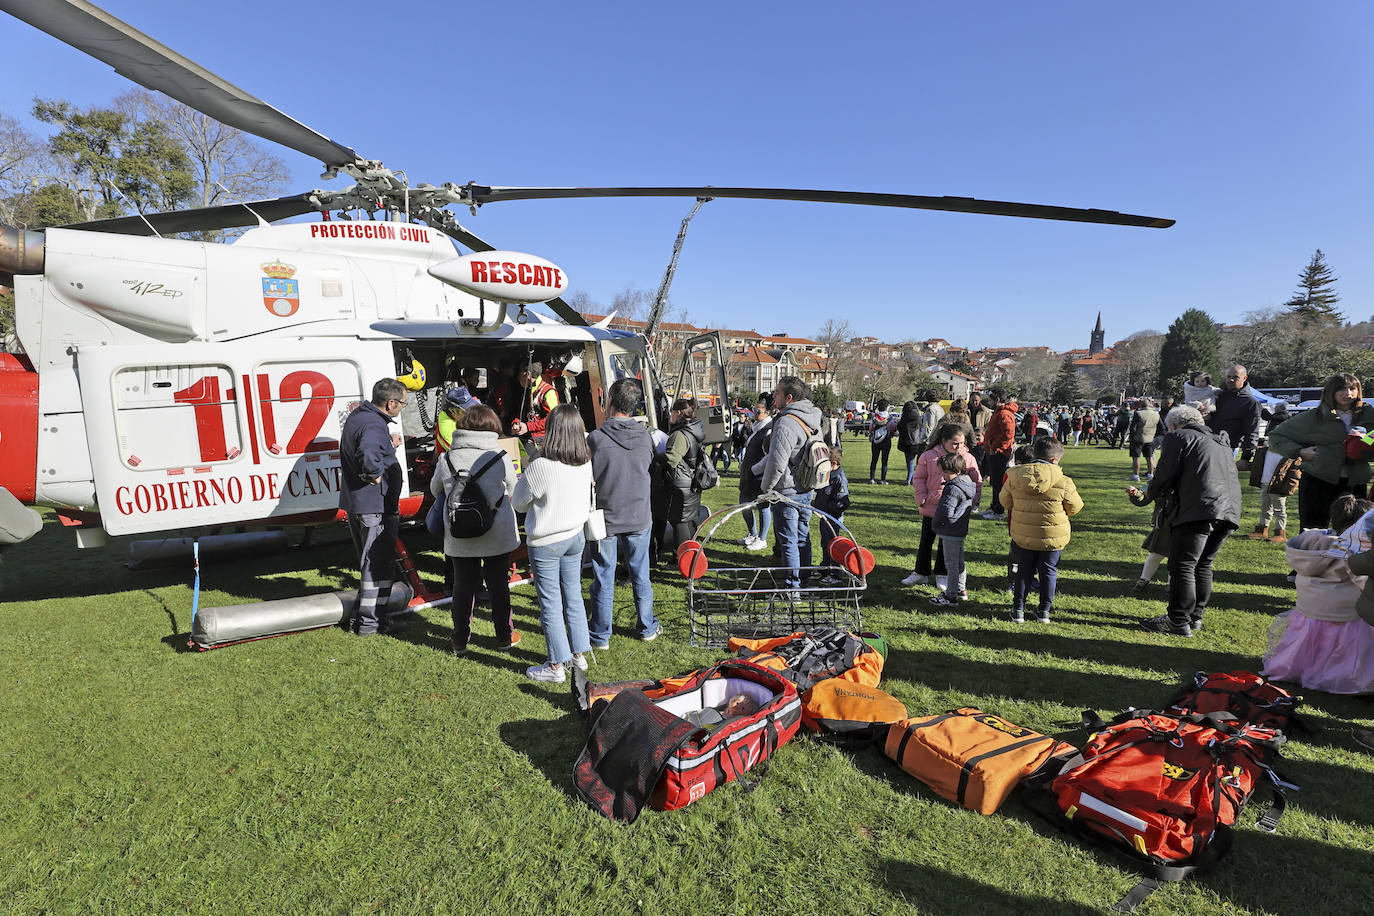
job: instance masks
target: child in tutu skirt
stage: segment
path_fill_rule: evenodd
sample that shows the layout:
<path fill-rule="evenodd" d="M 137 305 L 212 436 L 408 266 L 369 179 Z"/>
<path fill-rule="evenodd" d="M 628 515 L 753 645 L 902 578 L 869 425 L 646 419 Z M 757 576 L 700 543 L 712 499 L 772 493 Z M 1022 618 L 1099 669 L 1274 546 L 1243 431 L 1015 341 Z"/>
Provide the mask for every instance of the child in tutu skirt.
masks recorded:
<path fill-rule="evenodd" d="M 1270 679 L 1300 683 L 1303 688 L 1338 694 L 1374 693 L 1374 628 L 1359 617 L 1356 606 L 1367 577 L 1353 572 L 1347 560 L 1369 549 L 1368 537 L 1374 522 L 1374 504 L 1345 493 L 1333 502 L 1330 514 L 1330 530 L 1308 529 L 1288 540 L 1286 548 L 1288 562 L 1297 573 L 1297 607 L 1278 615 L 1271 626 L 1262 674 Z"/>

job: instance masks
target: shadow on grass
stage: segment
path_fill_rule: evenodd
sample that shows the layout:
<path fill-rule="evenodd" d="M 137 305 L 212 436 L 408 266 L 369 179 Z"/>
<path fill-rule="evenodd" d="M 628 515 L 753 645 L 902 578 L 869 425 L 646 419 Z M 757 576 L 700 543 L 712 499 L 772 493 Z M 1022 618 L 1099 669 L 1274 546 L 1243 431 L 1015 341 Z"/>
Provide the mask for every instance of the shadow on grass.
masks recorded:
<path fill-rule="evenodd" d="M 1364 910 L 1363 904 L 1313 893 L 1313 888 L 1328 884 L 1334 887 L 1351 874 L 1367 874 L 1374 865 L 1374 853 L 1285 835 L 1282 823 L 1274 834 L 1244 827 L 1235 833 L 1233 851 L 1210 871 L 1185 879 L 1205 886 L 1234 905 L 1259 913 L 1322 913 L 1343 914 Z M 1004 806 L 1001 813 L 1021 821 L 1041 836 L 1077 842 L 1028 808 L 1020 798 Z M 1132 871 L 1129 861 L 1106 850 L 1092 850 L 1100 862 Z M 1259 812 L 1264 811 L 1268 800 L 1261 796 L 1251 803 Z M 1104 909 L 1112 903 L 1103 898 Z"/>
<path fill-rule="evenodd" d="M 1177 681 L 1172 677 L 1166 682 L 1111 673 L 1101 674 L 1057 668 L 1035 668 L 1013 663 L 994 663 L 974 661 L 947 653 L 921 650 L 904 650 L 889 657 L 883 674 L 931 687 L 941 691 L 951 689 L 975 695 L 1003 695 L 1029 701 L 1046 701 L 1081 709 L 1088 708 L 1115 710 L 1139 705 L 1143 699 L 1167 695 Z"/>
<path fill-rule="evenodd" d="M 953 636 L 965 644 L 1003 650 L 1009 649 L 1051 655 L 1057 658 L 1078 659 L 1126 667 L 1137 667 L 1143 658 L 1141 644 L 1107 639 L 1075 638 L 1047 633 L 1041 628 L 1010 631 L 984 629 L 931 631 L 932 634 Z M 1254 664 L 1254 657 L 1246 654 L 1192 648 L 1192 643 L 1183 642 L 1177 645 L 1170 645 L 1169 663 L 1173 666 L 1191 671 L 1220 671 L 1243 670 Z M 1160 701 L 1172 694 L 1173 688 L 1157 696 Z M 1141 697 L 1136 702 L 1149 702 L 1153 697 Z M 1131 617 L 1131 621 L 1139 621 L 1142 617 Z"/>
<path fill-rule="evenodd" d="M 580 803 L 580 799 L 573 783 L 573 767 L 587 739 L 586 729 L 581 718 L 573 712 L 553 720 L 545 719 L 527 719 L 502 723 L 498 729 L 503 742 L 514 751 L 525 757 L 536 770 L 540 771 L 552 786 Z M 550 697 L 544 689 L 532 684 L 521 684 L 520 689 L 548 702 Z M 571 709 L 571 699 L 564 698 L 565 705 Z"/>
<path fill-rule="evenodd" d="M 939 899 L 938 911 L 972 913 L 1041 914 L 1048 916 L 1085 916 L 1102 913 L 1102 908 L 1073 903 L 1060 899 L 1015 894 L 966 877 L 911 861 L 895 859 L 882 859 L 874 865 L 875 874 L 893 895 L 908 902 Z"/>

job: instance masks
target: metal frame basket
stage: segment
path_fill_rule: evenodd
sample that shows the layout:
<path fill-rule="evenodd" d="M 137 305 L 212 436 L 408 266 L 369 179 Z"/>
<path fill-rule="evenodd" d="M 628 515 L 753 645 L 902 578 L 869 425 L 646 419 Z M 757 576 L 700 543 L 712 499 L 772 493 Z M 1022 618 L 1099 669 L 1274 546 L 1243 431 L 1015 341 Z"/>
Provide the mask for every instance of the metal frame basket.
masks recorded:
<path fill-rule="evenodd" d="M 826 625 L 854 631 L 861 630 L 860 598 L 866 587 L 866 576 L 854 574 L 840 566 L 810 566 L 801 568 L 802 588 L 786 588 L 787 567 L 709 567 L 702 577 L 688 580 L 688 605 L 691 646 L 724 647 L 731 636 L 756 637 L 787 634 L 812 627 Z M 744 511 L 777 503 L 803 504 L 779 494 L 766 494 L 751 502 L 739 504 L 710 515 L 696 530 L 696 539 L 704 549 L 719 528 Z M 852 538 L 852 534 L 838 519 L 813 508 L 811 513 L 831 522 L 839 533 Z M 815 582 L 823 572 L 838 577 L 838 584 L 822 585 Z"/>

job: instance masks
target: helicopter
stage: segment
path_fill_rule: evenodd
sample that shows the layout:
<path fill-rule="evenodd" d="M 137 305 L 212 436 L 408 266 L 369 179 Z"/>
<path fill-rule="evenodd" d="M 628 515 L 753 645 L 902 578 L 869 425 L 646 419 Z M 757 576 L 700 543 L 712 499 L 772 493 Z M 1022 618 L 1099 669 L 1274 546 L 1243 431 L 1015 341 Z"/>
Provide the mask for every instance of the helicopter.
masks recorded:
<path fill-rule="evenodd" d="M 83 546 L 100 546 L 109 536 L 187 530 L 210 525 L 283 526 L 339 521 L 339 435 L 343 422 L 378 377 L 398 376 L 436 407 L 460 367 L 513 372 L 538 360 L 558 372 L 591 427 L 605 419 L 603 391 L 618 378 L 633 376 L 645 382 L 644 423 L 666 426 L 666 393 L 692 390 L 688 368 L 706 366 L 712 390 L 708 442 L 729 436 L 724 351 L 715 334 L 686 339 L 676 389 L 666 386 L 648 348 L 681 246 L 681 232 L 645 334 L 592 324 L 562 298 L 569 288 L 566 270 L 538 255 L 497 248 L 460 223 L 452 210 L 517 200 L 614 197 L 741 198 L 869 205 L 1160 228 L 1173 220 L 1094 209 L 893 193 L 741 187 L 505 187 L 475 183 L 410 186 L 401 174 L 323 135 L 84 0 L 0 0 L 0 9 L 110 66 L 123 76 L 240 130 L 321 161 L 326 179 L 346 175 L 353 185 L 236 204 L 100 220 L 34 231 L 0 225 L 0 282 L 15 289 L 17 352 L 0 356 L 0 484 L 25 504 L 50 506 Z M 400 505 L 404 517 L 422 513 L 434 453 L 422 417 L 409 419 L 397 449 L 407 473 Z M 170 234 L 247 227 L 229 244 L 168 238 Z M 529 308 L 539 303 L 558 320 Z M 314 214 L 313 222 L 280 222 Z"/>

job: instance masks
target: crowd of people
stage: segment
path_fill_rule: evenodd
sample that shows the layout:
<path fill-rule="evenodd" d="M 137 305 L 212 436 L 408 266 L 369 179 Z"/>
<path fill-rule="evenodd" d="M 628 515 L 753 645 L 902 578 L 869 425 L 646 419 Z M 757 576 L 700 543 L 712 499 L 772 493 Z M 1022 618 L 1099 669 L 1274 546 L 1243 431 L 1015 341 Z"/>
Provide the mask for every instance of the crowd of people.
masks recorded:
<path fill-rule="evenodd" d="M 1190 377 L 1179 402 L 1146 398 L 1118 407 L 1022 406 L 995 391 L 942 405 L 932 391 L 897 406 L 879 399 L 860 434 L 869 439 L 869 483 L 886 484 L 893 444 L 903 456 L 919 529 L 908 587 L 937 586 L 932 604 L 945 608 L 969 600 L 964 545 L 974 517 L 1007 524 L 1009 619 L 1051 621 L 1061 558 L 1084 500 L 1060 463 L 1068 448 L 1095 443 L 1131 451 L 1129 501 L 1152 508 L 1144 566 L 1133 588 L 1142 593 L 1163 565 L 1168 573 L 1166 612 L 1140 622 L 1147 631 L 1184 638 L 1201 631 L 1211 596 L 1214 559 L 1241 520 L 1240 470 L 1248 468 L 1261 493 L 1261 519 L 1251 537 L 1284 541 L 1298 591 L 1297 607 L 1276 621 L 1266 662 L 1272 675 L 1339 692 L 1374 692 L 1374 588 L 1364 588 L 1374 562 L 1369 543 L 1371 504 L 1363 501 L 1374 448 L 1360 437 L 1374 426 L 1374 407 L 1364 403 L 1358 378 L 1338 374 L 1327 383 L 1319 406 L 1291 417 L 1282 409 L 1268 415 L 1267 448 L 1260 448 L 1261 413 L 1242 366 L 1233 366 L 1219 388 L 1202 372 Z M 772 550 L 786 590 L 841 581 L 827 548 L 851 503 L 838 416 L 817 409 L 803 380 L 788 376 L 757 402 L 731 438 L 711 452 L 692 398 L 671 404 L 666 432 L 646 429 L 641 383 L 621 378 L 606 392 L 605 421 L 589 434 L 579 408 L 559 401 L 536 367 L 530 367 L 509 390 L 476 393 L 475 384 L 450 389 L 434 438 L 439 458 L 429 490 L 450 507 L 458 490 L 471 490 L 493 508 L 480 533 L 463 538 L 444 530 L 453 594 L 453 653 L 466 652 L 478 594 L 484 592 L 499 645 L 512 649 L 522 638 L 513 625 L 508 578 L 511 556 L 521 543 L 517 513 L 521 513 L 548 659 L 526 672 L 534 680 L 562 682 L 567 664 L 585 668 L 591 651 L 609 647 L 616 569 L 623 564 L 633 594 L 640 640 L 659 636 L 650 577 L 652 563 L 695 532 L 703 490 L 715 485 L 717 463 L 739 463 L 739 500 L 777 495 L 744 513 L 746 551 Z M 344 484 L 341 499 L 359 553 L 362 583 L 351 627 L 358 635 L 395 632 L 402 624 L 384 614 L 390 583 L 400 469 L 387 423 L 406 405 L 406 388 L 385 378 L 346 424 L 341 444 Z M 808 444 L 819 434 L 829 446 L 829 477 L 819 490 L 798 482 Z M 520 474 L 498 440 L 508 434 L 526 437 L 533 458 Z M 813 509 L 820 512 L 821 561 L 813 568 L 810 533 Z M 1298 495 L 1298 535 L 1288 539 L 1286 497 Z M 588 603 L 582 599 L 582 564 L 587 552 L 593 566 Z M 520 409 L 510 412 L 511 390 L 522 391 Z M 991 495 L 988 510 L 978 513 L 985 488 Z"/>

